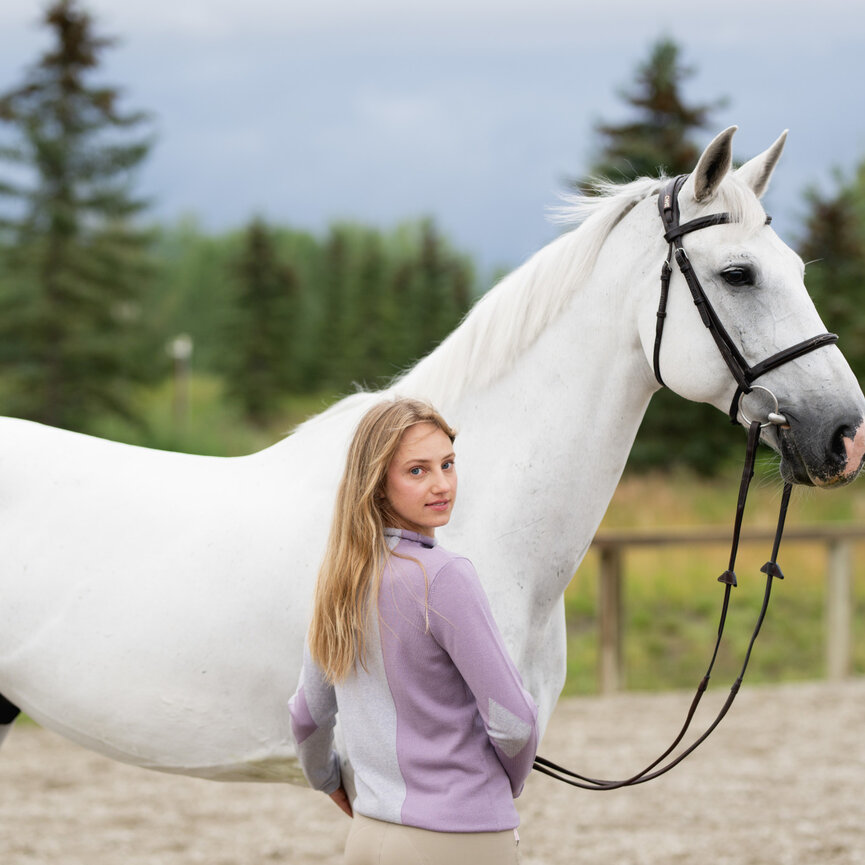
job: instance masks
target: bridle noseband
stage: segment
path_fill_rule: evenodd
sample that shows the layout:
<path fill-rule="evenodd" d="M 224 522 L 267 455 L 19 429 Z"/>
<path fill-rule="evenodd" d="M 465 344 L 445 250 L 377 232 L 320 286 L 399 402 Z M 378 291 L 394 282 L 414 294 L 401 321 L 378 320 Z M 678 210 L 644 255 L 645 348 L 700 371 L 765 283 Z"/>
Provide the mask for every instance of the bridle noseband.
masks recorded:
<path fill-rule="evenodd" d="M 540 756 L 535 758 L 534 769 L 570 785 L 591 790 L 606 791 L 644 783 L 666 773 L 696 749 L 718 725 L 729 710 L 741 686 L 755 642 L 767 612 L 773 579 L 784 579 L 777 561 L 792 485 L 785 483 L 771 557 L 760 570 L 767 576 L 764 597 L 749 643 L 741 670 L 717 716 L 701 735 L 675 757 L 671 756 L 686 734 L 708 684 L 718 653 L 727 616 L 732 588 L 737 585 L 735 566 L 747 493 L 754 473 L 755 458 L 762 426 L 787 424 L 774 394 L 763 386 L 752 384 L 757 378 L 789 361 L 836 341 L 837 334 L 824 333 L 783 350 L 752 366 L 745 359 L 726 331 L 697 279 L 682 243 L 684 235 L 703 228 L 733 222 L 729 213 L 720 213 L 700 217 L 683 224 L 679 222 L 678 194 L 686 179 L 684 175 L 672 179 L 661 192 L 658 204 L 669 248 L 662 270 L 653 359 L 655 377 L 663 387 L 659 359 L 674 256 L 677 265 L 686 281 L 704 324 L 709 330 L 737 385 L 729 413 L 731 420 L 736 424 L 740 413 L 749 426 L 747 449 L 738 498 L 728 567 L 717 580 L 725 586 L 716 640 L 708 668 L 699 684 L 682 728 L 664 753 L 641 771 L 623 780 L 608 780 L 588 777 L 562 767 Z M 767 422 L 746 418 L 741 405 L 742 396 L 758 388 L 769 394 L 775 410 L 767 412 Z"/>
<path fill-rule="evenodd" d="M 661 288 L 657 318 L 653 357 L 654 376 L 661 385 L 665 386 L 660 369 L 660 353 L 670 282 L 673 271 L 672 263 L 674 259 L 687 284 L 704 325 L 708 328 L 737 385 L 728 413 L 733 423 L 737 423 L 741 398 L 752 391 L 753 382 L 767 372 L 823 346 L 836 342 L 838 338 L 836 334 L 826 333 L 813 337 L 781 351 L 752 366 L 746 360 L 724 327 L 706 295 L 692 267 L 682 241 L 684 235 L 711 226 L 732 223 L 730 213 L 720 213 L 699 217 L 684 224 L 680 223 L 678 195 L 688 175 L 681 175 L 670 180 L 659 195 L 658 205 L 665 232 L 664 237 L 668 244 L 668 253 L 661 272 Z M 772 220 L 767 216 L 767 224 Z"/>

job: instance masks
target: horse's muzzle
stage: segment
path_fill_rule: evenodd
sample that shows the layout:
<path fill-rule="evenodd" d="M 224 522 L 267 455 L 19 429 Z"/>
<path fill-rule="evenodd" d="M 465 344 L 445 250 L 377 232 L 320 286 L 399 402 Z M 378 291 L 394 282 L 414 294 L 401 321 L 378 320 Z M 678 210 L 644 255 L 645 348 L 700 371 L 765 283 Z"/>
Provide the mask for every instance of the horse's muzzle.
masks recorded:
<path fill-rule="evenodd" d="M 778 448 L 782 458 L 780 469 L 785 482 L 826 488 L 843 486 L 855 480 L 861 470 L 865 456 L 865 420 L 859 414 L 853 418 L 840 418 L 816 424 L 808 429 L 808 425 L 794 419 L 790 425 L 778 428 Z"/>

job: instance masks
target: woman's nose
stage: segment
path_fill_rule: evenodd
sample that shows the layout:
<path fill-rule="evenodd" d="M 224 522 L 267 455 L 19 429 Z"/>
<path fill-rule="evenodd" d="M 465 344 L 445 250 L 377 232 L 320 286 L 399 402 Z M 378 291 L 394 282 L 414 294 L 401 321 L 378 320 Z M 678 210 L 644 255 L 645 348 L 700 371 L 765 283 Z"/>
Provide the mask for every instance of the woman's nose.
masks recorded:
<path fill-rule="evenodd" d="M 433 482 L 433 489 L 437 491 L 445 491 L 451 488 L 451 481 L 449 476 L 440 470 L 434 473 Z"/>

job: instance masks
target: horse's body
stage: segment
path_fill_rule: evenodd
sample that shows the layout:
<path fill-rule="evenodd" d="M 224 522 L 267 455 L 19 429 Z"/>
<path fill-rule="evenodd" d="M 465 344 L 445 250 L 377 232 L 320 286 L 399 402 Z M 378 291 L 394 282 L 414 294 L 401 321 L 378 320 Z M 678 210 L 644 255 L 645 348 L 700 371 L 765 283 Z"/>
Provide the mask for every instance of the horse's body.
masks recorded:
<path fill-rule="evenodd" d="M 449 339 L 385 392 L 351 396 L 269 449 L 248 457 L 225 459 L 185 456 L 124 446 L 8 418 L 0 426 L 0 693 L 41 723 L 114 758 L 155 769 L 223 779 L 299 780 L 285 704 L 296 684 L 315 574 L 349 437 L 363 410 L 391 393 L 429 398 L 458 429 L 459 500 L 452 522 L 438 533 L 443 544 L 474 560 L 505 638 L 546 725 L 565 678 L 564 590 L 603 516 L 656 383 L 651 362 L 658 274 L 666 249 L 656 205 L 657 182 L 643 181 L 597 202 L 584 226 L 556 240 L 490 292 Z M 765 225 L 758 200 L 780 152 L 780 143 L 729 176 L 730 129 L 710 145 L 680 196 L 684 215 L 732 209 L 738 221 L 698 232 L 687 250 L 717 309 L 747 357 L 757 360 L 823 330 L 803 286 L 800 260 Z M 782 453 L 782 472 L 799 481 L 828 485 L 849 482 L 859 470 L 865 443 L 865 399 L 837 347 L 826 347 L 768 373 L 762 381 L 777 395 L 789 425 L 765 435 Z M 726 408 L 736 387 L 679 279 L 674 277 L 661 358 L 666 383 L 681 395 Z M 735 263 L 757 271 L 752 287 L 731 289 L 720 275 Z"/>

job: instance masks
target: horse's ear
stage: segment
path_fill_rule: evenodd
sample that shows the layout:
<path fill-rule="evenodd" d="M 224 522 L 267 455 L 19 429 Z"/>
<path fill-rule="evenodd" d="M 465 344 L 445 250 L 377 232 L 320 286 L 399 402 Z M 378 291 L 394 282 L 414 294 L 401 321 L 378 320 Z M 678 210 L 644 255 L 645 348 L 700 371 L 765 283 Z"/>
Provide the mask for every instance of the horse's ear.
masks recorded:
<path fill-rule="evenodd" d="M 743 180 L 753 191 L 757 198 L 761 198 L 766 190 L 785 143 L 787 135 L 786 129 L 773 144 L 764 152 L 753 158 L 740 167 L 736 172 L 737 177 Z"/>
<path fill-rule="evenodd" d="M 693 184 L 693 192 L 695 199 L 700 203 L 713 197 L 718 187 L 732 166 L 732 138 L 738 127 L 732 126 L 722 132 L 710 143 L 701 156 L 691 177 Z"/>

